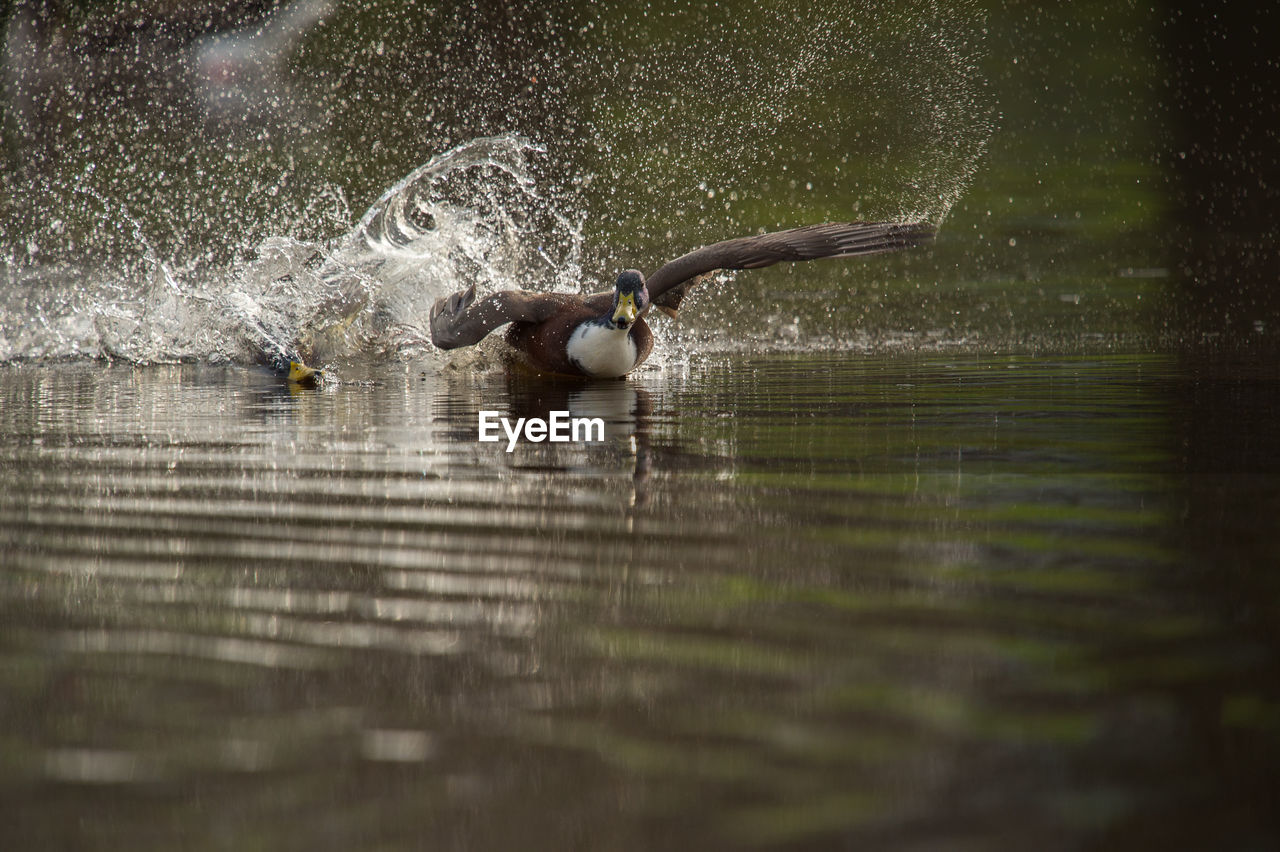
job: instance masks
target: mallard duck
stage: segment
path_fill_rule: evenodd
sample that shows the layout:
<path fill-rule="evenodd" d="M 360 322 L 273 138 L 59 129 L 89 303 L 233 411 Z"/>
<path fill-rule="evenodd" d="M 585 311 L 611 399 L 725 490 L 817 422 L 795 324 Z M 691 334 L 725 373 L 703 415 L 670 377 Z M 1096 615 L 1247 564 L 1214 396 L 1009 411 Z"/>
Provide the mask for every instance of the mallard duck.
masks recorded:
<path fill-rule="evenodd" d="M 689 288 L 711 271 L 761 268 L 781 262 L 864 255 L 904 249 L 931 240 L 936 230 L 929 222 L 821 224 L 726 240 L 695 250 L 663 265 L 646 279 L 639 270 L 629 269 L 619 273 L 613 290 L 586 296 L 505 290 L 477 300 L 474 285 L 438 300 L 429 315 L 432 343 L 444 350 L 474 345 L 498 327 L 510 324 L 505 340 L 538 370 L 594 378 L 621 378 L 644 362 L 652 350 L 653 336 L 644 318 L 654 306 L 674 317 Z"/>

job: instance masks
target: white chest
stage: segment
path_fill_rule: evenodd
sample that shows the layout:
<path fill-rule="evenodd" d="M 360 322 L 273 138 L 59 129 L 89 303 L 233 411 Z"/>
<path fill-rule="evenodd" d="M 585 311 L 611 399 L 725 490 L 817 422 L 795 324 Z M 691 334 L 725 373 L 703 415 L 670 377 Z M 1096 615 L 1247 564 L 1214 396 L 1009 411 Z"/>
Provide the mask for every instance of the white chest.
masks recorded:
<path fill-rule="evenodd" d="M 567 345 L 567 354 L 587 376 L 603 378 L 623 376 L 635 366 L 637 354 L 636 347 L 628 330 L 608 328 L 591 322 L 578 327 L 571 336 Z"/>

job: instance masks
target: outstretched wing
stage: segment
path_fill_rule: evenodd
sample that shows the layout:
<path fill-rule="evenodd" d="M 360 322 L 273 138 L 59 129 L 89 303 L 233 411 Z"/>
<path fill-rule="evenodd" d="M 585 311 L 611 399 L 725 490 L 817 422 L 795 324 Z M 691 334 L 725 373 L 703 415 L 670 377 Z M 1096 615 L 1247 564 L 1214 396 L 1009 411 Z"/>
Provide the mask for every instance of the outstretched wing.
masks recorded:
<path fill-rule="evenodd" d="M 441 349 L 451 349 L 475 344 L 496 328 L 511 322 L 542 322 L 565 306 L 566 296 L 558 294 L 530 293 L 509 290 L 498 292 L 475 302 L 475 285 L 437 300 L 430 313 L 430 329 L 432 342 Z"/>
<path fill-rule="evenodd" d="M 918 245 L 932 239 L 936 230 L 934 224 L 923 222 L 895 223 L 866 223 L 857 222 L 812 225 L 781 231 L 726 240 L 694 251 L 667 263 L 645 280 L 653 304 L 674 312 L 695 277 L 719 269 L 754 269 L 782 262 L 864 255 L 898 250 Z"/>

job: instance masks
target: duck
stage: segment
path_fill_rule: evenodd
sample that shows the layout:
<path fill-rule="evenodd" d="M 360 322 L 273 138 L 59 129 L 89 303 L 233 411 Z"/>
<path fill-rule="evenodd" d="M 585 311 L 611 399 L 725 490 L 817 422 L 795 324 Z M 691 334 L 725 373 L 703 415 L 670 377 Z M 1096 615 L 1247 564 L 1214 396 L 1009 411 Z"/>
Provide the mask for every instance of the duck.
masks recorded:
<path fill-rule="evenodd" d="M 937 229 L 929 222 L 849 222 L 818 224 L 724 240 L 690 252 L 666 263 L 646 278 L 637 268 L 619 272 L 612 290 L 586 295 L 503 290 L 478 299 L 474 284 L 435 301 L 428 321 L 432 343 L 443 351 L 474 345 L 504 325 L 506 342 L 530 366 L 541 372 L 596 379 L 622 378 L 644 363 L 653 349 L 653 335 L 646 319 L 654 307 L 674 318 L 689 290 L 717 270 L 757 269 L 779 263 L 870 255 L 915 247 L 932 240 Z"/>

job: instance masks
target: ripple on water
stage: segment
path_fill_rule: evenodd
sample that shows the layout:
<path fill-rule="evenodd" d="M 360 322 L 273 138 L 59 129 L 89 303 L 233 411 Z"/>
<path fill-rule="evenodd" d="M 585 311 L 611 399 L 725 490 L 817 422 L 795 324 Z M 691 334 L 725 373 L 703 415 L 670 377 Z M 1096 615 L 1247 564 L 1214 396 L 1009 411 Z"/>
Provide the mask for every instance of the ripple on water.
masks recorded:
<path fill-rule="evenodd" d="M 632 846 L 636 836 L 673 842 L 817 844 L 833 839 L 1094 838 L 1157 812 L 1177 821 L 1180 801 L 1216 802 L 1216 784 L 1188 785 L 1163 771 L 1171 763 L 1214 776 L 1195 756 L 1226 720 L 1264 755 L 1271 648 L 1222 619 L 1187 587 L 1189 560 L 1174 543 L 1179 522 L 1175 462 L 1166 439 L 1175 367 L 1162 359 L 870 359 L 710 358 L 686 372 L 657 371 L 575 399 L 609 419 L 603 445 L 523 445 L 512 453 L 475 441 L 475 412 L 484 407 L 519 416 L 569 404 L 556 388 L 501 376 L 460 384 L 444 373 L 388 366 L 378 382 L 288 395 L 264 375 L 235 369 L 51 367 L 5 371 L 0 426 L 0 602 L 7 790 L 35 821 L 71 813 L 135 837 L 149 822 L 125 807 L 146 789 L 201 791 L 189 825 L 209 824 L 240 808 L 272 830 L 302 832 L 315 820 L 396 842 L 429 816 L 481 845 L 513 838 L 468 813 L 505 812 L 560 839 L 564 819 L 604 845 Z"/>

